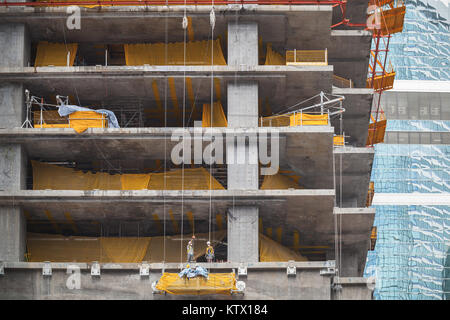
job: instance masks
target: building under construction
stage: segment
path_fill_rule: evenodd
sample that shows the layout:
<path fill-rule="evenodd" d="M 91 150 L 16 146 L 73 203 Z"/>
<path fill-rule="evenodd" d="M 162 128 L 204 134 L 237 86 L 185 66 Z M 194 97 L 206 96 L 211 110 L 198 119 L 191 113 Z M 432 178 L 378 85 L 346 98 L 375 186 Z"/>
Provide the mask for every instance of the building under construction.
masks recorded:
<path fill-rule="evenodd" d="M 370 180 L 374 144 L 383 140 L 385 123 L 379 104 L 381 91 L 391 88 L 396 73 L 386 66 L 390 33 L 401 31 L 404 12 L 403 3 L 394 1 L 340 0 L 201 1 L 197 0 L 112 1 L 66 0 L 27 2 L 5 1 L 0 7 L 0 299 L 371 299 L 375 279 L 362 277 L 367 254 L 376 240 L 376 230 L 372 228 L 375 210 L 370 207 Z M 190 263 L 191 272 L 200 266 L 208 273 L 187 279 L 177 274 L 187 266 L 186 245 L 192 238 L 195 260 Z M 368 14 L 374 5 L 381 8 L 381 27 L 368 29 Z M 206 241 L 210 241 L 216 254 L 212 263 L 205 260 Z"/>

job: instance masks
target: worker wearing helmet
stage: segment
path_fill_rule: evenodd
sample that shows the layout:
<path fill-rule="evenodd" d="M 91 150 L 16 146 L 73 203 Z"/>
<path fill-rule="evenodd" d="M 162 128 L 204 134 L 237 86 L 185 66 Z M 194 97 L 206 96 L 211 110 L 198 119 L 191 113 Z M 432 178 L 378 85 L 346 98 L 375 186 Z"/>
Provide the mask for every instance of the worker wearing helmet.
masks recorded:
<path fill-rule="evenodd" d="M 212 246 L 211 245 L 210 241 L 207 241 L 207 245 L 206 252 L 205 256 L 208 263 L 212 262 L 214 258 L 214 250 Z"/>
<path fill-rule="evenodd" d="M 194 255 L 193 240 L 191 240 L 188 242 L 187 249 L 187 258 L 188 262 L 190 262 L 194 261 Z M 195 238 L 193 235 L 193 239 Z"/>

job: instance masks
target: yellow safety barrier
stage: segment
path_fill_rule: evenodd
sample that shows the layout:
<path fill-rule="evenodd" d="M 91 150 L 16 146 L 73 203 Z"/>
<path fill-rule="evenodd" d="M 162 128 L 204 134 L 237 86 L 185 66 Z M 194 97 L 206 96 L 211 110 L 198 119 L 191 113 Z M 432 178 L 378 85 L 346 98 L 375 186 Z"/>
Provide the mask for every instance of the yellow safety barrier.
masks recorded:
<path fill-rule="evenodd" d="M 107 119 L 106 119 L 105 115 L 91 111 L 78 111 L 71 114 L 67 118 L 63 117 L 60 117 L 57 111 L 46 111 L 42 113 L 44 121 L 43 124 L 40 124 L 40 114 L 35 112 L 34 119 L 35 123 L 34 128 L 73 128 L 77 133 L 81 133 L 90 128 L 103 128 L 108 127 Z M 56 115 L 58 115 L 59 119 L 55 119 Z"/>
<path fill-rule="evenodd" d="M 38 43 L 35 62 L 34 67 L 48 66 L 73 66 L 75 60 L 78 44 L 51 43 L 44 41 Z"/>
<path fill-rule="evenodd" d="M 260 189 L 263 190 L 268 190 L 287 189 L 291 188 L 296 189 L 301 189 L 301 188 L 294 180 L 287 176 L 278 173 L 274 175 L 265 175 L 264 178 L 263 182 Z"/>
<path fill-rule="evenodd" d="M 344 146 L 345 144 L 344 136 L 342 135 L 335 135 L 333 138 L 333 144 L 336 146 Z"/>
<path fill-rule="evenodd" d="M 202 127 L 227 127 L 227 120 L 223 110 L 222 103 L 219 101 L 213 103 L 213 112 L 211 115 L 211 105 L 209 104 L 203 104 L 202 125 Z"/>
<path fill-rule="evenodd" d="M 200 276 L 188 279 L 189 278 L 180 278 L 178 273 L 169 273 L 165 272 L 159 280 L 156 286 L 156 289 L 175 295 L 209 295 L 214 294 L 231 295 L 233 290 L 237 290 L 236 285 L 235 273 L 209 273 L 207 278 Z"/>
<path fill-rule="evenodd" d="M 104 190 L 138 190 L 142 189 L 159 190 L 220 190 L 225 188 L 204 168 L 194 168 L 184 169 L 184 175 L 182 169 L 177 169 L 162 173 L 134 174 L 112 174 L 99 172 L 95 173 L 78 171 L 60 166 L 42 163 L 32 160 L 33 176 L 33 190 L 51 189 L 56 190 L 91 190 L 95 189 Z M 181 184 L 184 179 L 184 185 Z"/>
<path fill-rule="evenodd" d="M 276 52 L 272 49 L 272 44 L 270 43 L 267 44 L 266 56 L 265 65 L 286 65 L 286 59 L 280 54 Z"/>
<path fill-rule="evenodd" d="M 295 50 L 290 50 L 286 51 L 286 65 L 314 65 L 321 66 L 328 65 L 328 61 L 327 50 L 299 50 L 293 49 Z"/>
<path fill-rule="evenodd" d="M 148 44 L 125 44 L 124 46 L 126 63 L 128 66 L 133 65 L 142 65 L 146 64 L 151 65 L 184 65 L 186 62 L 186 65 L 226 65 L 219 39 L 213 41 L 209 40 L 205 41 L 191 41 L 186 43 L 186 61 L 184 61 L 184 43 L 180 42 L 174 43 L 169 43 L 166 51 L 166 44 L 162 43 Z M 213 47 L 213 62 L 211 58 L 212 45 Z"/>
<path fill-rule="evenodd" d="M 273 127 L 288 126 L 316 125 L 328 125 L 328 114 L 314 114 L 298 112 L 298 113 L 287 114 L 283 115 L 279 115 L 266 117 L 262 117 L 260 121 L 260 126 L 266 127 L 269 126 Z"/>
<path fill-rule="evenodd" d="M 290 126 L 312 125 L 328 125 L 328 114 L 312 114 L 304 113 L 298 112 L 300 113 L 295 113 L 290 115 Z"/>

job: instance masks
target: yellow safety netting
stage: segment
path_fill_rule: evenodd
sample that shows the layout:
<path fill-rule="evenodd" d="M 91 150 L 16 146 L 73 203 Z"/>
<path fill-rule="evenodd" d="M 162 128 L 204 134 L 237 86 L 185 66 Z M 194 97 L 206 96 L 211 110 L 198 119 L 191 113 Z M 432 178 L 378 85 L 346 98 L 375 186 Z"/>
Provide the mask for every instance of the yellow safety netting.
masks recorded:
<path fill-rule="evenodd" d="M 213 41 L 209 40 L 203 41 L 191 41 L 186 43 L 186 63 L 184 60 L 184 42 L 169 43 L 166 50 L 166 44 L 162 43 L 148 44 L 125 44 L 124 47 L 126 63 L 128 66 L 133 65 L 142 65 L 146 64 L 153 65 L 185 65 L 211 65 L 211 61 L 214 65 L 226 65 L 219 39 Z M 211 46 L 213 46 L 213 62 L 211 59 Z M 166 59 L 166 53 L 167 51 L 167 62 Z"/>
<path fill-rule="evenodd" d="M 272 50 L 272 44 L 270 43 L 267 44 L 267 49 L 266 56 L 265 65 L 286 65 L 286 59 L 280 54 Z"/>
<path fill-rule="evenodd" d="M 290 189 L 289 188 L 299 189 L 301 188 L 294 180 L 287 176 L 277 173 L 278 174 L 270 175 L 265 175 L 264 178 L 263 182 L 260 189 L 263 190 Z"/>
<path fill-rule="evenodd" d="M 260 233 L 259 236 L 259 262 L 276 262 L 293 260 L 294 261 L 307 261 L 309 260 L 296 252 L 278 243 L 266 236 Z"/>
<path fill-rule="evenodd" d="M 78 44 L 51 43 L 44 41 L 38 43 L 35 62 L 35 67 L 48 66 L 73 66 L 77 50 Z M 69 58 L 67 57 L 70 52 Z"/>
<path fill-rule="evenodd" d="M 206 169 L 201 167 L 202 168 L 196 168 L 184 169 L 184 178 L 182 175 L 182 169 L 171 170 L 165 173 L 155 173 L 151 174 L 150 181 L 148 185 L 148 189 L 155 190 L 208 190 L 210 189 L 215 190 L 223 190 L 224 188 Z M 166 181 L 164 186 L 164 176 Z M 182 183 L 182 178 L 184 181 L 184 186 Z"/>
<path fill-rule="evenodd" d="M 108 126 L 106 117 L 102 114 L 92 111 L 77 111 L 69 115 L 68 119 L 59 116 L 59 120 L 54 118 L 56 114 L 48 114 L 47 117 L 52 117 L 52 120 L 46 120 L 43 115 L 44 120 L 42 125 L 40 124 L 40 120 L 36 120 L 39 115 L 35 116 L 35 125 L 33 126 L 36 128 L 73 128 L 77 133 L 81 133 L 90 128 L 104 128 Z M 64 121 L 67 123 L 60 123 Z"/>
<path fill-rule="evenodd" d="M 211 116 L 211 105 L 209 104 L 203 104 L 202 123 L 202 127 L 227 127 L 227 120 L 223 110 L 222 103 L 219 101 L 213 103 L 213 113 Z M 212 119 L 212 125 L 211 122 L 211 117 Z"/>
<path fill-rule="evenodd" d="M 107 173 L 96 172 L 96 173 L 77 171 L 76 170 L 55 165 L 46 164 L 35 161 L 32 160 L 33 178 L 33 190 L 51 189 L 56 190 L 91 190 L 95 189 L 110 190 L 121 190 L 122 186 L 121 185 L 120 175 L 111 175 Z"/>
<path fill-rule="evenodd" d="M 105 263 L 111 262 L 116 263 L 136 263 L 144 261 L 151 262 L 160 262 L 165 260 L 165 262 L 178 262 L 186 260 L 186 246 L 191 237 L 186 235 L 182 239 L 181 235 L 173 236 L 166 236 L 165 246 L 166 252 L 164 255 L 164 237 L 160 236 L 154 237 L 88 237 L 76 236 L 66 237 L 61 235 L 41 234 L 29 233 L 27 236 L 27 245 L 29 262 L 40 262 L 44 261 L 61 262 L 88 262 L 97 261 Z M 197 258 L 205 254 L 208 233 L 201 233 L 196 235 L 196 239 L 194 242 L 194 258 Z M 214 246 L 225 238 L 226 231 L 216 231 L 212 236 L 211 243 Z M 182 240 L 183 244 L 179 245 Z"/>
<path fill-rule="evenodd" d="M 200 276 L 188 279 L 179 277 L 178 273 L 169 273 L 165 272 L 159 280 L 156 286 L 156 289 L 175 295 L 207 295 L 216 294 L 231 295 L 232 290 L 237 290 L 236 285 L 235 273 L 209 273 L 207 278 Z"/>
<path fill-rule="evenodd" d="M 32 160 L 33 176 L 33 190 L 51 189 L 56 190 L 91 190 L 95 189 L 106 190 L 138 190 L 142 189 L 159 190 L 179 190 L 183 189 L 188 190 L 219 190 L 225 188 L 204 168 L 194 168 L 184 169 L 184 177 L 180 168 L 163 173 L 133 174 L 112 174 L 99 172 L 95 173 L 78 171 L 60 166 L 42 163 Z M 181 185 L 184 178 L 184 187 Z"/>

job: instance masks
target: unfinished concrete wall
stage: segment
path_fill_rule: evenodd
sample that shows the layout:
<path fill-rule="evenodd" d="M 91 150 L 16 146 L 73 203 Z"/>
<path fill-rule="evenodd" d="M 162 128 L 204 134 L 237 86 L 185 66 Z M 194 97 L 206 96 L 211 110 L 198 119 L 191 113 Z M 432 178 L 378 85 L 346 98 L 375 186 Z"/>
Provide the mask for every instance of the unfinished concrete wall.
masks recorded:
<path fill-rule="evenodd" d="M 25 252 L 26 222 L 22 210 L 19 206 L 2 206 L 0 209 L 0 261 L 23 261 Z M 5 67 L 23 67 L 29 65 L 30 53 L 30 42 L 27 28 L 25 24 L 0 24 L 0 66 Z M 21 145 L 7 144 L 2 144 L 0 147 L 0 190 L 5 191 L 19 190 L 25 188 L 26 180 L 26 155 Z M 0 83 L 0 128 L 11 128 L 20 127 L 24 118 L 24 86 L 20 83 Z"/>
<path fill-rule="evenodd" d="M 182 300 L 186 299 L 205 300 L 215 299 L 234 300 L 255 300 L 262 299 L 266 300 L 275 299 L 297 300 L 306 299 L 328 300 L 331 298 L 330 277 L 320 275 L 318 270 L 298 270 L 296 276 L 286 276 L 286 269 L 272 270 L 249 270 L 247 277 L 239 277 L 238 281 L 244 281 L 246 285 L 245 294 L 228 296 L 224 295 L 203 295 L 199 296 L 181 295 L 168 295 L 152 294 L 151 283 L 159 279 L 161 275 L 161 270 L 152 270 L 149 277 L 141 277 L 138 270 L 101 270 L 101 277 L 92 277 L 89 270 L 81 270 L 79 285 L 79 289 L 71 289 L 67 286 L 70 275 L 66 270 L 52 270 L 52 277 L 42 276 L 42 269 L 5 269 L 5 275 L 0 277 L 0 299 L 113 299 Z"/>

